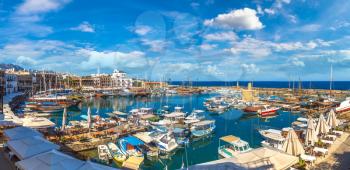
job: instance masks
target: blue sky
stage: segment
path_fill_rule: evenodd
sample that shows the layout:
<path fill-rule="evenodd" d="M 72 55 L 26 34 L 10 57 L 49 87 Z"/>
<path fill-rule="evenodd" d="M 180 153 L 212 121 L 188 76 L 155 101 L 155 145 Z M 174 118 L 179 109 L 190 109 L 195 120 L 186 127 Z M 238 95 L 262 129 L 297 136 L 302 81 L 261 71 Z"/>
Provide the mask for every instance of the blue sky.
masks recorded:
<path fill-rule="evenodd" d="M 158 80 L 164 79 L 181 80 L 217 80 L 221 81 L 236 80 L 284 80 L 301 78 L 303 80 L 329 80 L 330 65 L 333 65 L 334 75 L 334 80 L 348 80 L 350 71 L 350 38 L 349 34 L 350 22 L 350 0 L 268 0 L 264 1 L 232 0 L 200 0 L 196 1 L 184 0 L 150 0 L 146 1 L 136 0 L 121 1 L 99 0 L 0 0 L 0 62 L 17 64 L 29 69 L 52 70 L 83 75 L 95 73 L 99 67 L 102 72 L 109 73 L 115 68 L 124 70 L 134 77 Z"/>

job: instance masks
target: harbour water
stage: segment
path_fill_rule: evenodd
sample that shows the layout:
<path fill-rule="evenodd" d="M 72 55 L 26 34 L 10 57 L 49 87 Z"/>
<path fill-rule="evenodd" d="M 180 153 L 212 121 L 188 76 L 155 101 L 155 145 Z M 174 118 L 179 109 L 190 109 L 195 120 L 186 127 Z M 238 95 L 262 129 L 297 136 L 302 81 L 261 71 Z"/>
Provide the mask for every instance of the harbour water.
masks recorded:
<path fill-rule="evenodd" d="M 207 87 L 214 86 L 236 86 L 237 82 L 237 81 L 195 81 L 191 82 L 185 81 L 171 81 L 170 84 L 175 85 L 181 85 L 202 86 L 209 86 Z M 253 81 L 254 87 L 265 88 L 292 88 L 293 86 L 293 82 L 289 81 Z M 302 81 L 301 84 L 303 89 L 329 89 L 330 87 L 330 82 L 328 81 Z M 350 81 L 333 81 L 332 84 L 332 89 L 339 90 L 349 90 L 350 88 Z M 247 86 L 247 84 L 252 81 L 239 81 L 238 80 L 239 85 L 243 86 Z M 298 88 L 298 81 L 294 81 L 294 84 L 295 88 Z"/>
<path fill-rule="evenodd" d="M 211 137 L 196 141 L 191 141 L 190 145 L 184 149 L 177 150 L 173 155 L 153 161 L 146 160 L 143 166 L 143 169 L 165 169 L 166 164 L 168 169 L 177 169 L 181 167 L 182 163 L 189 166 L 195 164 L 201 163 L 218 159 L 218 155 L 217 151 L 219 138 L 223 136 L 232 134 L 241 138 L 249 143 L 254 148 L 259 147 L 262 140 L 262 138 L 256 129 L 261 126 L 267 126 L 275 128 L 280 128 L 287 127 L 300 116 L 298 113 L 294 113 L 279 111 L 278 115 L 272 118 L 264 119 L 258 117 L 254 115 L 248 115 L 239 110 L 230 110 L 222 114 L 216 115 L 206 112 L 206 118 L 216 120 L 216 127 L 215 132 Z M 78 107 L 69 109 L 68 120 L 81 120 L 80 115 L 86 115 L 88 105 L 91 106 L 93 115 L 99 115 L 102 117 L 109 117 L 106 113 L 118 110 L 123 112 L 127 112 L 133 108 L 146 107 L 150 107 L 156 110 L 164 105 L 168 105 L 172 109 L 176 106 L 183 106 L 185 112 L 190 112 L 194 109 L 200 109 L 205 110 L 203 103 L 207 97 L 208 99 L 216 94 L 197 94 L 199 95 L 185 96 L 175 96 L 153 97 L 134 98 L 122 97 L 117 97 L 97 98 L 84 100 Z M 59 126 L 61 125 L 62 113 L 58 113 L 49 118 Z M 91 155 L 97 155 L 95 151 L 89 151 Z"/>

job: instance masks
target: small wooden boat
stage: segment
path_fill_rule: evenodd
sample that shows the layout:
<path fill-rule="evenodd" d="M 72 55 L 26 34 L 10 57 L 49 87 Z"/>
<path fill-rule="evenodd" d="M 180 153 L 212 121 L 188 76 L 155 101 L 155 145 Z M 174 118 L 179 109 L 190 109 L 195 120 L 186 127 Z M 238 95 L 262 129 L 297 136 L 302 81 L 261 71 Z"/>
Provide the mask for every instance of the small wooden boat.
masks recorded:
<path fill-rule="evenodd" d="M 126 158 L 127 158 L 125 154 L 123 154 L 119 147 L 115 144 L 111 142 L 110 141 L 107 145 L 110 150 L 113 157 L 113 159 L 114 161 L 122 163 L 122 162 L 126 160 Z"/>

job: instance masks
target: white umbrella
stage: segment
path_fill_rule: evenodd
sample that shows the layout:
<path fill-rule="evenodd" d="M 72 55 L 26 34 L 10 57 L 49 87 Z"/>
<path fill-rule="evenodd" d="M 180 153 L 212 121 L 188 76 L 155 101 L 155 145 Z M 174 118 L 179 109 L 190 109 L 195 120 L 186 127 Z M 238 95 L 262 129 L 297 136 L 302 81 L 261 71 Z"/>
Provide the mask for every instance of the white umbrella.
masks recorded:
<path fill-rule="evenodd" d="M 314 122 L 312 118 L 311 117 L 308 119 L 308 123 L 305 139 L 305 145 L 309 145 L 309 142 L 311 146 L 314 146 L 314 144 L 317 140 L 317 137 L 314 125 Z"/>
<path fill-rule="evenodd" d="M 64 108 L 62 120 L 62 124 L 61 129 L 63 132 L 65 130 L 67 115 L 67 109 L 65 106 Z"/>
<path fill-rule="evenodd" d="M 289 154 L 296 156 L 305 153 L 305 151 L 302 144 L 301 143 L 298 137 L 293 129 L 290 129 L 288 133 L 287 137 L 283 144 L 282 149 L 284 151 Z"/>
<path fill-rule="evenodd" d="M 326 120 L 324 118 L 323 114 L 320 114 L 320 115 L 316 128 L 316 133 L 317 135 L 322 134 L 326 134 L 329 130 L 329 126 L 327 124 Z"/>
<path fill-rule="evenodd" d="M 338 126 L 338 122 L 336 118 L 336 115 L 333 109 L 328 113 L 327 124 L 328 124 L 330 128 L 334 128 Z"/>
<path fill-rule="evenodd" d="M 92 120 L 91 115 L 91 109 L 89 105 L 87 113 L 87 119 L 88 127 L 90 130 L 92 122 L 91 118 Z"/>

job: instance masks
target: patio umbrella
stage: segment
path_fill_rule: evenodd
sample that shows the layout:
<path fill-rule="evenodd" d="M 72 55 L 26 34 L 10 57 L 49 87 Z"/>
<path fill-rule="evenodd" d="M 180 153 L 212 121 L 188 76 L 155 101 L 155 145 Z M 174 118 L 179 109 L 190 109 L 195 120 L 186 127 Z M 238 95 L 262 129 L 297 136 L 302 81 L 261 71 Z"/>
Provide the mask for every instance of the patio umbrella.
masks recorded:
<path fill-rule="evenodd" d="M 305 153 L 305 151 L 302 144 L 301 143 L 298 137 L 293 129 L 290 129 L 288 133 L 287 137 L 283 144 L 282 149 L 284 151 L 289 154 L 296 156 Z"/>
<path fill-rule="evenodd" d="M 329 127 L 325 119 L 324 118 L 323 114 L 320 114 L 320 115 L 316 128 L 316 133 L 317 135 L 321 134 L 325 134 L 329 131 Z"/>
<path fill-rule="evenodd" d="M 317 140 L 317 136 L 316 133 L 313 119 L 310 117 L 309 116 L 308 123 L 305 139 L 305 145 L 309 145 L 309 142 L 311 146 L 314 146 L 314 144 Z"/>
<path fill-rule="evenodd" d="M 64 131 L 65 130 L 67 115 L 67 109 L 65 106 L 64 109 L 63 113 L 62 122 L 61 131 Z"/>
<path fill-rule="evenodd" d="M 338 122 L 336 118 L 336 115 L 333 109 L 328 113 L 327 124 L 328 124 L 330 128 L 334 128 L 338 126 Z"/>

